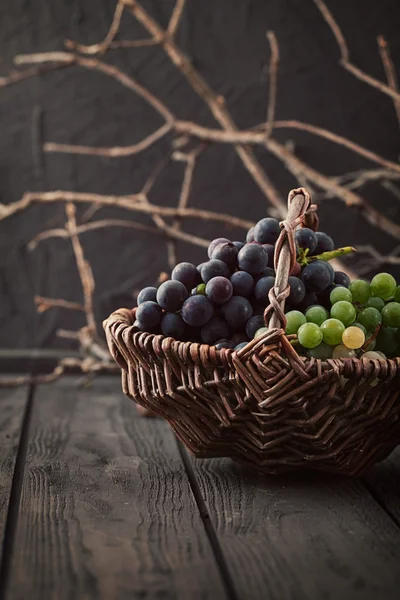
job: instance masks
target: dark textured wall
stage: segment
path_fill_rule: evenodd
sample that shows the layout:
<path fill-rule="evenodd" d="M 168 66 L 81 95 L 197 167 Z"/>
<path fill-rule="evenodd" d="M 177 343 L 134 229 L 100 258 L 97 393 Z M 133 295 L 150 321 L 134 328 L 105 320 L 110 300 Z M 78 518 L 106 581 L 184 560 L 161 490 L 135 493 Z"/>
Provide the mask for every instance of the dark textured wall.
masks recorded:
<path fill-rule="evenodd" d="M 391 100 L 357 80 L 338 65 L 339 53 L 332 34 L 311 0 L 189 0 L 176 40 L 215 90 L 225 96 L 230 112 L 240 128 L 250 127 L 265 119 L 268 78 L 268 48 L 265 35 L 267 29 L 275 30 L 280 46 L 280 57 L 277 119 L 295 118 L 333 130 L 395 161 L 400 154 L 399 131 Z M 96 145 L 132 144 L 160 124 L 159 118 L 144 102 L 103 74 L 72 67 L 33 78 L 0 91 L 0 201 L 7 203 L 17 200 L 27 190 L 63 189 L 121 194 L 138 191 L 156 163 L 170 150 L 171 138 L 167 138 L 140 155 L 119 159 L 40 154 L 40 141 Z M 34 253 L 27 253 L 26 244 L 40 229 L 62 225 L 65 220 L 63 205 L 37 206 L 0 224 L 0 346 L 11 347 L 64 345 L 55 336 L 56 328 L 82 325 L 81 316 L 56 309 L 37 317 L 32 298 L 34 293 L 80 301 L 81 292 L 69 241 L 59 239 L 43 242 Z M 105 36 L 116 0 L 2 0 L 0 8 L 0 66 L 3 75 L 12 67 L 12 58 L 16 53 L 62 50 L 65 37 L 92 44 Z M 128 300 L 133 290 L 154 282 L 160 271 L 167 269 L 165 243 L 159 238 L 151 238 L 146 234 L 117 228 L 86 234 L 82 239 L 97 281 L 96 309 L 99 319 Z M 191 206 L 223 211 L 255 220 L 266 213 L 266 200 L 242 166 L 232 147 L 211 145 L 202 156 L 195 174 Z M 400 9 L 398 0 L 357 0 L 342 2 L 328 1 L 348 41 L 354 63 L 376 77 L 385 79 L 376 44 L 376 34 L 383 34 L 390 43 L 393 60 L 400 66 Z M 106 57 L 161 97 L 180 118 L 215 126 L 208 110 L 159 48 L 115 50 Z M 361 217 L 334 199 L 324 201 L 320 209 L 322 226 L 340 243 L 373 243 L 382 251 L 389 251 L 397 242 L 367 225 Z M 369 166 L 362 158 L 309 135 L 292 131 L 277 131 L 276 138 L 293 140 L 298 156 L 329 176 Z M 176 205 L 182 178 L 183 164 L 177 163 L 163 173 L 151 199 L 162 205 Z M 285 168 L 265 151 L 257 150 L 259 160 L 283 195 L 297 183 Z M 376 185 L 365 190 L 364 195 L 395 220 L 399 219 L 399 201 Z M 151 0 L 143 4 L 161 23 L 166 25 L 173 3 L 168 0 Z M 146 34 L 131 16 L 123 18 L 121 36 L 132 39 Z M 220 230 L 201 222 L 188 221 L 184 229 L 209 238 Z M 202 250 L 178 243 L 179 258 L 202 261 Z M 127 216 L 121 211 L 103 209 L 97 216 Z M 129 215 L 146 223 L 149 219 Z"/>

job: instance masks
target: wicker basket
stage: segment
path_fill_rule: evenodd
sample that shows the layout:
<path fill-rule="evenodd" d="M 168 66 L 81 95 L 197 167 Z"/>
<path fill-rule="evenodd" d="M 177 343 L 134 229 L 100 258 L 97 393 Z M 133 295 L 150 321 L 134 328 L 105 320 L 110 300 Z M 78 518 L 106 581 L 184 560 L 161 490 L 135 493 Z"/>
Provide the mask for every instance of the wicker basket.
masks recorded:
<path fill-rule="evenodd" d="M 198 457 L 227 456 L 250 467 L 270 474 L 300 468 L 359 475 L 374 463 L 383 459 L 400 443 L 400 359 L 383 360 L 333 359 L 322 361 L 299 356 L 284 333 L 285 323 L 284 304 L 289 292 L 288 277 L 296 257 L 294 231 L 313 215 L 308 192 L 301 188 L 289 193 L 288 218 L 280 224 L 282 229 L 275 251 L 276 285 L 269 293 L 270 303 L 265 312 L 268 332 L 237 352 L 189 342 L 178 342 L 171 338 L 139 332 L 133 326 L 134 312 L 126 309 L 117 310 L 104 323 L 109 350 L 122 369 L 122 386 L 125 394 L 146 409 L 166 419 L 182 442 Z"/>

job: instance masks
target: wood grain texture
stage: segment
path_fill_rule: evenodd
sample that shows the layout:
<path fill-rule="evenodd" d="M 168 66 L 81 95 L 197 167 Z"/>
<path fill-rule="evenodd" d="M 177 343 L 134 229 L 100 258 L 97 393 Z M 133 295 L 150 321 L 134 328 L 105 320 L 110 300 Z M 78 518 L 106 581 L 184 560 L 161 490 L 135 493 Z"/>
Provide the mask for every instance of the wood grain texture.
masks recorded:
<path fill-rule="evenodd" d="M 28 396 L 28 390 L 26 387 L 13 390 L 0 389 L 0 562 L 2 557 L 5 528 L 9 503 L 11 488 L 15 466 L 16 459 L 24 413 Z"/>
<path fill-rule="evenodd" d="M 164 422 L 137 418 L 134 406 L 121 393 L 119 379 L 106 377 L 96 380 L 89 389 L 79 390 L 74 385 L 75 379 L 67 377 L 55 385 L 40 388 L 35 396 L 19 517 L 7 596 L 8 600 L 31 599 L 61 600 L 74 598 L 118 600 L 142 598 L 151 599 L 225 598 L 220 576 L 182 465 L 173 435 Z"/>
<path fill-rule="evenodd" d="M 372 497 L 362 483 L 355 480 L 311 474 L 301 476 L 269 477 L 251 473 L 225 459 L 202 461 L 193 459 L 192 463 L 203 496 L 207 504 L 229 569 L 240 598 L 262 599 L 329 600 L 367 600 L 376 598 L 397 599 L 400 580 L 400 529 Z"/>
<path fill-rule="evenodd" d="M 371 492 L 378 501 L 397 523 L 400 527 L 400 447 L 393 452 L 387 460 L 374 466 L 363 478 L 363 480 Z"/>

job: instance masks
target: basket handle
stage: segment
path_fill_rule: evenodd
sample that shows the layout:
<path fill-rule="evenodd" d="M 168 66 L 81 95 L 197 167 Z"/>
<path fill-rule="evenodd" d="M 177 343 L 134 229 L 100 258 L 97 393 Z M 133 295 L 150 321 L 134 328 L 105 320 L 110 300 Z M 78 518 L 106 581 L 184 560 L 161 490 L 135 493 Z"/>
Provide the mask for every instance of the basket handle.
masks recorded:
<path fill-rule="evenodd" d="M 305 188 L 298 188 L 290 191 L 288 198 L 288 211 L 287 218 L 279 224 L 282 230 L 275 247 L 274 262 L 274 267 L 276 271 L 275 286 L 270 290 L 268 295 L 270 303 L 264 311 L 264 320 L 269 330 L 276 328 L 286 328 L 286 318 L 284 312 L 285 301 L 290 293 L 290 286 L 288 282 L 289 276 L 293 269 L 296 261 L 297 254 L 295 240 L 295 231 L 297 227 L 305 221 L 307 211 L 311 208 L 314 213 L 316 206 L 311 204 L 311 199 L 310 195 Z"/>

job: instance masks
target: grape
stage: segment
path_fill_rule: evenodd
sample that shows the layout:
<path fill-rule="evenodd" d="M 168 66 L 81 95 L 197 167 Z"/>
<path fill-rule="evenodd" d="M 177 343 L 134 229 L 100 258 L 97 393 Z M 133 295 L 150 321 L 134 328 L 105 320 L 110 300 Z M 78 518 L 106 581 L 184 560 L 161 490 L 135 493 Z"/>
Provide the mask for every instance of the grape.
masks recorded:
<path fill-rule="evenodd" d="M 220 350 L 224 348 L 227 349 L 233 349 L 234 347 L 233 343 L 230 340 L 226 339 L 222 339 L 215 343 L 216 350 Z"/>
<path fill-rule="evenodd" d="M 394 301 L 399 302 L 400 302 L 400 286 L 397 286 L 395 291 L 394 294 Z"/>
<path fill-rule="evenodd" d="M 351 325 L 356 319 L 356 310 L 354 306 L 349 302 L 341 300 L 341 301 L 334 303 L 331 309 L 330 314 L 332 318 L 340 320 L 346 326 Z"/>
<path fill-rule="evenodd" d="M 340 344 L 334 348 L 332 356 L 334 359 L 339 358 L 354 358 L 356 355 L 354 349 L 351 349 L 342 344 Z"/>
<path fill-rule="evenodd" d="M 233 271 L 237 266 L 237 262 L 238 250 L 236 246 L 232 243 L 226 243 L 224 244 L 220 244 L 216 246 L 212 253 L 212 259 L 216 259 L 221 260 Z"/>
<path fill-rule="evenodd" d="M 171 277 L 172 281 L 173 280 L 179 281 L 185 285 L 188 290 L 190 290 L 198 284 L 201 280 L 199 273 L 195 265 L 191 263 L 187 262 L 183 262 L 176 265 L 172 272 Z"/>
<path fill-rule="evenodd" d="M 353 326 L 346 328 L 342 335 L 342 341 L 344 345 L 348 348 L 353 349 L 358 349 L 362 347 L 365 342 L 365 334 L 360 328 Z"/>
<path fill-rule="evenodd" d="M 390 302 L 386 304 L 382 310 L 382 316 L 384 325 L 388 327 L 400 327 L 400 303 L 394 302 Z"/>
<path fill-rule="evenodd" d="M 251 274 L 257 274 L 261 272 L 268 264 L 268 256 L 263 247 L 257 244 L 249 243 L 244 246 L 239 252 L 238 257 L 238 264 L 240 269 L 247 272 Z"/>
<path fill-rule="evenodd" d="M 236 295 L 246 297 L 250 297 L 253 292 L 254 288 L 254 280 L 252 276 L 248 273 L 244 271 L 237 271 L 231 276 L 230 281 L 233 287 L 233 294 Z"/>
<path fill-rule="evenodd" d="M 189 298 L 183 304 L 181 315 L 184 321 L 189 325 L 195 327 L 200 327 L 206 324 L 210 320 L 213 315 L 213 307 L 210 301 L 204 295 L 197 295 Z"/>
<path fill-rule="evenodd" d="M 330 285 L 333 285 L 334 283 L 335 272 L 332 266 L 329 262 L 325 262 L 324 260 L 324 263 L 328 270 L 330 274 L 331 282 L 330 280 Z"/>
<path fill-rule="evenodd" d="M 311 322 L 307 322 L 300 327 L 297 333 L 300 344 L 304 347 L 308 349 L 317 347 L 321 343 L 323 339 L 323 335 L 321 330 L 319 326 Z"/>
<path fill-rule="evenodd" d="M 157 302 L 166 312 L 177 312 L 182 306 L 184 302 L 188 297 L 188 292 L 184 284 L 179 281 L 174 280 L 170 280 L 161 284 L 157 291 Z"/>
<path fill-rule="evenodd" d="M 249 243 L 253 242 L 254 240 L 254 231 L 255 227 L 251 227 L 248 231 L 246 237 L 246 242 Z"/>
<path fill-rule="evenodd" d="M 153 287 L 144 287 L 139 293 L 137 297 L 137 304 L 138 306 L 144 302 L 147 301 L 151 301 L 156 302 L 157 288 Z"/>
<path fill-rule="evenodd" d="M 304 299 L 306 291 L 303 281 L 302 281 L 296 277 L 290 276 L 288 280 L 290 287 L 290 293 L 288 299 L 292 306 L 296 306 L 301 303 Z"/>
<path fill-rule="evenodd" d="M 360 323 L 369 331 L 374 331 L 378 325 L 382 324 L 382 315 L 377 309 L 372 307 L 368 307 L 359 312 L 357 319 L 359 323 Z"/>
<path fill-rule="evenodd" d="M 302 280 L 306 287 L 308 291 L 321 292 L 327 288 L 332 283 L 331 278 L 331 273 L 326 263 L 320 260 L 316 260 L 307 265 L 304 269 L 302 273 Z"/>
<path fill-rule="evenodd" d="M 306 290 L 306 294 L 302 302 L 297 308 L 303 312 L 304 312 L 310 307 L 319 303 L 316 294 L 313 292 L 307 292 Z"/>
<path fill-rule="evenodd" d="M 275 284 L 275 277 L 264 277 L 259 279 L 256 284 L 254 290 L 254 296 L 258 301 L 262 301 L 265 307 L 269 303 L 268 294 L 270 290 Z"/>
<path fill-rule="evenodd" d="M 308 228 L 298 228 L 295 233 L 295 239 L 299 248 L 305 249 L 309 249 L 309 254 L 312 254 L 315 250 L 317 246 L 317 238 L 315 232 Z"/>
<path fill-rule="evenodd" d="M 213 259 L 203 264 L 201 271 L 201 276 L 204 283 L 208 283 L 212 278 L 219 276 L 225 277 L 229 279 L 230 275 L 230 271 L 228 267 L 225 263 L 220 260 Z"/>
<path fill-rule="evenodd" d="M 254 335 L 254 339 L 258 339 L 256 338 L 260 337 L 267 332 L 268 332 L 268 327 L 262 327 L 256 331 Z"/>
<path fill-rule="evenodd" d="M 263 244 L 262 246 L 267 254 L 268 256 L 268 263 L 267 263 L 269 267 L 273 268 L 274 264 L 274 260 L 275 246 L 271 244 Z"/>
<path fill-rule="evenodd" d="M 280 234 L 280 228 L 278 220 L 271 218 L 262 218 L 256 225 L 254 229 L 254 240 L 262 244 L 275 244 Z"/>
<path fill-rule="evenodd" d="M 246 346 L 248 342 L 243 342 L 241 343 L 236 346 L 235 346 L 234 350 L 237 351 L 238 351 Z"/>
<path fill-rule="evenodd" d="M 331 318 L 324 321 L 321 326 L 321 330 L 323 334 L 323 340 L 327 345 L 335 346 L 341 343 L 342 337 L 345 327 L 342 322 L 335 318 Z"/>
<path fill-rule="evenodd" d="M 194 295 L 200 294 L 205 295 L 206 285 L 207 284 L 201 283 L 197 286 L 198 287 L 192 289 L 191 293 L 192 297 Z"/>
<path fill-rule="evenodd" d="M 366 351 L 361 357 L 361 359 L 369 359 L 374 360 L 372 359 L 382 360 L 383 358 L 381 354 L 381 353 L 376 352 L 372 351 Z"/>
<path fill-rule="evenodd" d="M 213 344 L 219 340 L 229 338 L 230 333 L 230 329 L 226 323 L 222 318 L 217 316 L 213 316 L 201 329 L 201 337 L 203 342 L 209 345 Z"/>
<path fill-rule="evenodd" d="M 209 280 L 206 286 L 205 292 L 208 299 L 215 304 L 220 305 L 225 303 L 232 297 L 233 293 L 233 288 L 232 284 L 229 279 L 219 276 L 217 276 Z M 220 336 L 221 338 L 228 336 Z"/>
<path fill-rule="evenodd" d="M 371 296 L 371 288 L 370 284 L 366 281 L 362 280 L 356 280 L 350 283 L 349 288 L 350 292 L 352 293 L 353 301 L 360 304 L 365 304 Z"/>
<path fill-rule="evenodd" d="M 349 276 L 345 273 L 340 271 L 336 271 L 335 274 L 334 279 L 334 283 L 341 286 L 348 288 L 350 284 L 350 280 Z"/>
<path fill-rule="evenodd" d="M 367 329 L 361 323 L 355 322 L 351 325 L 354 327 L 357 327 L 363 331 L 364 335 L 368 334 L 367 333 Z"/>
<path fill-rule="evenodd" d="M 286 326 L 285 331 L 287 335 L 296 334 L 301 326 L 303 326 L 306 322 L 306 318 L 304 314 L 296 310 L 286 313 Z"/>
<path fill-rule="evenodd" d="M 232 298 L 226 303 L 222 305 L 221 313 L 230 327 L 235 330 L 242 329 L 253 314 L 253 309 L 248 299 L 240 296 L 232 296 Z"/>
<path fill-rule="evenodd" d="M 228 238 L 217 238 L 211 241 L 210 243 L 207 252 L 209 260 L 210 259 L 212 258 L 212 254 L 215 248 L 220 244 L 230 243 L 230 240 L 226 239 Z"/>
<path fill-rule="evenodd" d="M 156 302 L 152 301 L 145 301 L 140 304 L 136 311 L 136 320 L 138 323 L 138 328 L 144 331 L 149 331 L 153 329 L 158 326 L 161 320 L 162 310 L 160 306 Z"/>
<path fill-rule="evenodd" d="M 297 261 L 296 263 L 295 261 L 294 266 L 290 274 L 291 275 L 296 277 L 300 277 L 301 275 L 301 266 Z"/>
<path fill-rule="evenodd" d="M 251 339 L 254 338 L 256 332 L 265 325 L 264 318 L 262 315 L 257 315 L 252 317 L 247 321 L 246 326 L 246 332 L 247 336 Z"/>
<path fill-rule="evenodd" d="M 385 327 L 380 330 L 377 336 L 376 341 L 376 349 L 382 352 L 387 356 L 398 356 L 398 348 L 397 329 L 389 327 Z"/>
<path fill-rule="evenodd" d="M 244 245 L 244 243 L 240 241 L 234 241 L 233 243 L 236 247 L 238 250 L 239 251 Z"/>
<path fill-rule="evenodd" d="M 371 290 L 373 295 L 382 298 L 383 300 L 387 300 L 393 296 L 396 290 L 396 281 L 393 276 L 387 273 L 380 273 L 373 278 L 371 282 Z"/>
<path fill-rule="evenodd" d="M 352 302 L 352 295 L 350 291 L 346 288 L 338 285 L 338 286 L 333 289 L 330 294 L 330 300 L 331 304 L 334 304 L 340 301 L 343 301 Z"/>
<path fill-rule="evenodd" d="M 178 339 L 182 336 L 185 330 L 185 324 L 183 320 L 180 315 L 173 313 L 165 313 L 161 319 L 161 331 L 164 336 L 168 337 L 172 337 Z"/>
<path fill-rule="evenodd" d="M 314 358 L 322 360 L 326 360 L 332 357 L 332 347 L 322 341 L 319 345 L 314 348 L 308 350 L 308 353 L 307 353 L 310 358 Z"/>
<path fill-rule="evenodd" d="M 248 343 L 249 339 L 245 333 L 236 333 L 231 336 L 231 338 L 232 344 L 235 346 L 239 344 L 240 343 L 244 342 Z"/>
<path fill-rule="evenodd" d="M 312 255 L 317 255 L 325 252 L 334 250 L 334 243 L 331 237 L 325 233 L 321 232 L 317 232 L 315 233 L 317 240 L 317 244 L 315 249 Z"/>
<path fill-rule="evenodd" d="M 315 305 L 310 307 L 306 310 L 305 316 L 307 321 L 314 323 L 320 326 L 323 322 L 329 318 L 329 314 L 327 310 L 323 307 L 319 305 Z"/>
<path fill-rule="evenodd" d="M 384 306 L 385 306 L 385 302 L 381 298 L 373 296 L 371 296 L 368 300 L 365 305 L 367 307 L 371 307 L 375 308 L 381 312 Z"/>
<path fill-rule="evenodd" d="M 369 351 L 374 351 L 376 347 L 376 339 L 373 339 L 369 344 L 367 339 L 366 346 L 366 350 Z M 371 339 L 370 337 L 369 339 Z"/>
<path fill-rule="evenodd" d="M 255 276 L 255 280 L 257 281 L 263 277 L 268 277 L 270 276 L 275 277 L 275 273 L 274 269 L 270 267 L 267 267 L 263 269 L 263 270 L 260 274 L 256 275 Z"/>
<path fill-rule="evenodd" d="M 330 297 L 331 292 L 338 287 L 340 287 L 334 284 L 333 285 L 329 285 L 324 291 L 318 293 L 317 298 L 318 296 L 318 303 L 330 310 L 331 306 Z"/>

